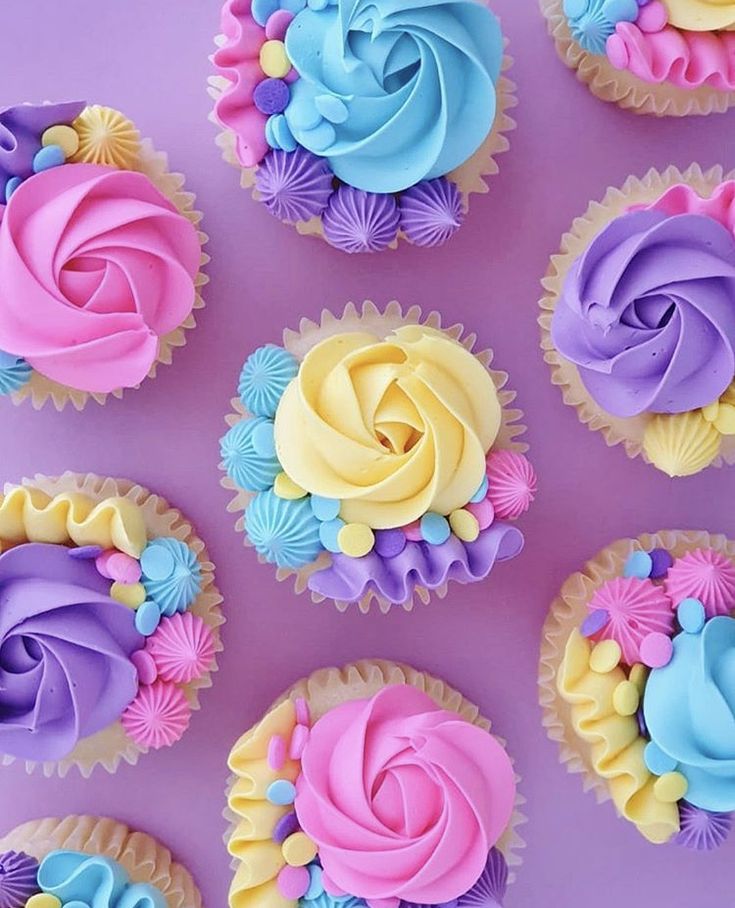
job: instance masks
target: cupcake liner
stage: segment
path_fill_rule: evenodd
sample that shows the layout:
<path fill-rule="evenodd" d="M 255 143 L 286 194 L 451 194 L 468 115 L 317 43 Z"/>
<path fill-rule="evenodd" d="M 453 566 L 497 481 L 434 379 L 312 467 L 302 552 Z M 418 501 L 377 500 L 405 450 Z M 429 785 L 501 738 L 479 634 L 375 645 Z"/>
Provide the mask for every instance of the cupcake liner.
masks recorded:
<path fill-rule="evenodd" d="M 439 706 L 491 733 L 505 749 L 507 741 L 491 731 L 492 723 L 480 713 L 480 708 L 467 699 L 458 691 L 436 677 L 403 664 L 378 659 L 358 661 L 345 666 L 321 669 L 295 683 L 268 708 L 269 712 L 285 700 L 302 698 L 307 701 L 312 720 L 316 721 L 328 711 L 347 701 L 370 697 L 386 686 L 404 684 L 410 685 L 426 693 Z M 520 810 L 526 799 L 517 791 L 511 820 L 496 846 L 503 854 L 509 867 L 509 884 L 516 880 L 513 868 L 521 865 L 522 857 L 518 852 L 525 848 L 525 843 L 517 830 L 528 820 Z M 223 840 L 227 843 L 232 836 L 239 819 L 227 805 L 222 813 L 229 824 Z M 236 779 L 233 773 L 228 780 L 226 791 L 227 797 Z M 238 861 L 234 857 L 231 863 L 232 870 L 237 869 Z M 517 786 L 522 780 L 515 771 L 515 779 Z"/>
<path fill-rule="evenodd" d="M 284 328 L 282 341 L 284 347 L 300 360 L 314 346 L 326 338 L 342 332 L 370 331 L 382 337 L 404 324 L 419 324 L 442 331 L 472 352 L 477 336 L 473 333 L 465 335 L 464 326 L 458 323 L 446 328 L 442 327 L 441 314 L 432 310 L 425 319 L 419 306 L 412 306 L 404 312 L 398 301 L 391 301 L 381 312 L 372 301 L 364 301 L 359 310 L 351 301 L 339 317 L 326 310 L 322 310 L 319 324 L 302 317 L 298 331 Z M 509 449 L 523 454 L 529 446 L 517 439 L 526 432 L 526 427 L 518 422 L 523 418 L 523 411 L 510 407 L 517 393 L 507 388 L 508 373 L 490 369 L 494 353 L 489 349 L 475 353 L 476 358 L 487 368 L 497 390 L 501 408 L 501 428 L 492 449 Z M 310 574 L 329 566 L 330 555 L 324 551 L 317 561 L 300 569 L 276 568 L 276 577 L 281 582 L 293 577 L 295 593 L 309 592 L 314 603 L 324 602 L 325 597 L 308 590 L 307 584 Z M 241 489 L 226 475 L 219 481 L 223 487 L 234 494 L 227 509 L 238 516 L 235 527 L 247 548 L 253 548 L 245 533 L 245 510 L 255 494 Z M 410 598 L 399 605 L 406 611 L 411 611 L 417 601 L 427 605 L 433 594 L 441 599 L 447 594 L 448 584 L 444 584 L 432 591 L 417 585 Z M 356 604 L 362 613 L 367 613 L 374 601 L 384 614 L 398 606 L 372 590 L 365 593 Z M 251 416 L 237 397 L 230 400 L 234 411 L 224 418 L 229 428 Z M 332 600 L 341 613 L 356 603 Z M 259 562 L 266 563 L 265 559 L 259 555 Z"/>
<path fill-rule="evenodd" d="M 548 31 L 554 41 L 558 56 L 571 69 L 575 70 L 579 80 L 587 85 L 592 93 L 601 100 L 615 103 L 622 108 L 638 114 L 679 117 L 725 112 L 735 104 L 735 92 L 725 92 L 706 85 L 694 90 L 682 88 L 671 83 L 648 83 L 627 70 L 616 70 L 605 54 L 590 54 L 572 38 L 563 9 L 563 0 L 540 0 L 541 11 L 546 19 Z"/>
<path fill-rule="evenodd" d="M 185 177 L 181 174 L 168 171 L 168 155 L 155 149 L 151 140 L 142 139 L 139 164 L 136 169 L 148 177 L 153 184 L 196 228 L 202 250 L 199 271 L 195 278 L 195 295 L 193 310 L 181 325 L 160 339 L 158 355 L 145 380 L 155 377 L 159 365 L 170 365 L 176 348 L 182 347 L 187 343 L 186 332 L 196 326 L 195 311 L 206 306 L 201 291 L 209 279 L 203 270 L 211 258 L 203 251 L 209 237 L 199 228 L 203 215 L 195 208 L 196 196 L 184 189 Z M 98 404 L 105 404 L 109 396 L 121 399 L 127 388 L 117 389 L 110 393 L 86 392 L 57 383 L 34 370 L 29 381 L 8 396 L 17 405 L 29 398 L 36 411 L 51 401 L 57 411 L 62 411 L 67 404 L 71 405 L 80 412 L 91 398 Z"/>
<path fill-rule="evenodd" d="M 48 818 L 29 821 L 18 826 L 0 839 L 0 851 L 12 850 L 24 852 L 39 860 L 54 850 L 70 850 L 111 858 L 123 866 L 134 883 L 150 883 L 165 895 L 168 908 L 201 908 L 201 895 L 188 870 L 173 860 L 170 852 L 152 837 L 142 832 L 133 832 L 125 825 L 112 819 L 89 816 L 69 816 L 63 819 Z"/>
<path fill-rule="evenodd" d="M 496 175 L 500 171 L 495 157 L 511 148 L 506 134 L 516 128 L 516 123 L 508 112 L 518 104 L 515 83 L 505 75 L 514 62 L 506 52 L 503 57 L 500 77 L 496 86 L 497 105 L 496 114 L 490 133 L 477 151 L 465 162 L 446 176 L 459 187 L 462 199 L 462 208 L 465 215 L 469 210 L 471 193 L 487 193 L 489 188 L 485 179 Z M 208 92 L 213 101 L 213 107 L 208 118 L 217 128 L 218 132 L 215 141 L 221 151 L 223 160 L 240 170 L 240 188 L 252 190 L 252 196 L 255 201 L 260 201 L 260 195 L 255 185 L 256 166 L 246 168 L 241 165 L 235 152 L 236 140 L 231 130 L 222 128 L 214 115 L 214 106 L 230 84 L 224 76 L 208 76 Z M 306 221 L 299 221 L 292 225 L 301 235 L 318 237 L 326 242 L 321 217 L 316 216 Z M 387 248 L 396 250 L 399 240 L 408 241 L 403 231 L 399 230 L 397 237 Z M 218 47 L 226 41 L 225 36 L 219 34 L 214 41 Z M 504 37 L 504 46 L 507 52 L 508 39 Z"/>
<path fill-rule="evenodd" d="M 85 475 L 68 472 L 59 477 L 51 478 L 38 474 L 31 479 L 23 478 L 19 485 L 37 488 L 52 496 L 67 492 L 80 492 L 98 501 L 117 496 L 126 497 L 141 509 L 150 536 L 172 536 L 187 544 L 195 554 L 202 571 L 202 589 L 195 602 L 188 610 L 202 619 L 212 631 L 215 645 L 215 654 L 223 650 L 218 628 L 225 622 L 220 607 L 222 597 L 214 583 L 214 566 L 210 559 L 204 543 L 181 512 L 171 507 L 165 499 L 128 480 L 105 478 L 90 473 Z M 27 773 L 39 770 L 47 777 L 63 777 L 75 766 L 84 778 L 88 778 L 97 765 L 114 774 L 122 760 L 132 765 L 136 764 L 141 754 L 147 753 L 149 748 L 141 746 L 128 737 L 119 719 L 115 723 L 91 736 L 81 739 L 71 754 L 61 760 L 40 762 L 24 761 Z M 199 691 L 212 686 L 211 674 L 219 668 L 215 659 L 212 668 L 200 678 L 182 686 L 192 711 L 199 709 Z M 14 763 L 17 759 L 10 755 L 2 755 L 0 762 L 5 766 Z M 6 483 L 6 490 L 18 484 Z"/>
<path fill-rule="evenodd" d="M 726 174 L 719 165 L 704 172 L 698 164 L 692 164 L 683 172 L 671 165 L 661 173 L 652 168 L 642 179 L 630 175 L 621 188 L 610 187 L 601 202 L 591 202 L 584 215 L 575 219 L 569 232 L 563 234 L 560 252 L 552 256 L 548 270 L 542 282 L 545 293 L 540 302 L 542 313 L 538 319 L 541 330 L 541 345 L 545 360 L 550 366 L 552 383 L 560 387 L 564 402 L 577 410 L 578 417 L 590 430 L 602 432 L 608 446 L 622 444 L 630 459 L 640 456 L 650 463 L 643 449 L 643 438 L 646 427 L 656 414 L 646 413 L 630 418 L 619 418 L 603 410 L 586 390 L 576 366 L 561 356 L 554 346 L 551 337 L 552 316 L 560 297 L 567 272 L 573 263 L 588 247 L 596 235 L 613 219 L 625 213 L 631 206 L 652 204 L 672 186 L 685 183 L 707 198 L 725 180 L 735 179 L 735 171 Z M 710 466 L 735 463 L 735 436 L 722 435 L 720 453 Z"/>
<path fill-rule="evenodd" d="M 556 678 L 571 631 L 579 627 L 588 612 L 587 605 L 598 588 L 608 581 L 621 576 L 628 557 L 635 551 L 650 551 L 656 548 L 666 548 L 675 558 L 698 548 L 709 548 L 725 555 L 735 562 L 735 543 L 722 535 L 712 535 L 704 531 L 678 530 L 664 530 L 651 534 L 644 534 L 635 539 L 621 539 L 605 548 L 586 564 L 583 571 L 573 574 L 564 582 L 559 595 L 552 604 L 543 627 L 539 669 L 539 695 L 543 713 L 543 723 L 550 738 L 558 743 L 560 748 L 559 760 L 570 773 L 582 773 L 585 791 L 593 790 L 599 803 L 611 800 L 607 782 L 594 771 L 590 757 L 591 749 L 575 732 L 571 720 L 571 705 L 562 698 L 557 689 Z"/>

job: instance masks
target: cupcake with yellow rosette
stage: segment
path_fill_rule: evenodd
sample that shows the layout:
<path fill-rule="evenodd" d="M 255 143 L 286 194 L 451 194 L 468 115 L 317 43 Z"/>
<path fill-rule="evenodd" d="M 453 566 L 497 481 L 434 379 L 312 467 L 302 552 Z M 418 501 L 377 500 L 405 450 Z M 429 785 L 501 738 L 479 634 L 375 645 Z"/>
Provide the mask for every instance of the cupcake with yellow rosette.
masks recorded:
<path fill-rule="evenodd" d="M 600 801 L 611 799 L 619 815 L 632 824 L 645 839 L 654 844 L 672 843 L 699 850 L 716 848 L 727 838 L 735 805 L 735 721 L 732 666 L 735 645 L 735 542 L 701 531 L 662 531 L 616 542 L 595 556 L 582 571 L 568 578 L 550 610 L 543 632 L 540 667 L 540 696 L 549 736 L 560 743 L 562 761 L 571 772 L 584 773 L 585 787 L 594 789 Z"/>
<path fill-rule="evenodd" d="M 194 208 L 194 195 L 183 191 L 184 177 L 168 172 L 166 156 L 141 139 L 135 125 L 118 110 L 74 101 L 55 104 L 23 104 L 0 109 L 0 393 L 18 403 L 28 398 L 37 409 L 50 401 L 60 410 L 68 403 L 81 410 L 90 398 L 100 403 L 154 376 L 159 365 L 170 363 L 174 349 L 185 344 L 185 331 L 195 326 L 193 311 L 204 306 L 200 291 L 207 279 L 201 270 L 208 259 L 202 250 L 207 237 L 197 228 L 202 216 Z"/>
<path fill-rule="evenodd" d="M 602 433 L 609 445 L 622 444 L 630 457 L 640 456 L 673 478 L 692 475 L 711 465 L 735 462 L 735 284 L 735 179 L 717 167 L 705 172 L 694 164 L 683 173 L 672 166 L 662 173 L 651 170 L 642 180 L 630 176 L 621 189 L 610 188 L 601 203 L 594 202 L 563 237 L 560 254 L 554 255 L 543 283 L 546 292 L 541 302 L 542 349 L 551 369 L 553 383 L 561 388 L 565 403 L 575 407 L 583 424 Z"/>
<path fill-rule="evenodd" d="M 319 324 L 303 319 L 298 333 L 285 330 L 282 346 L 264 345 L 246 359 L 221 449 L 224 487 L 236 493 L 229 509 L 244 512 L 236 526 L 263 561 L 276 564 L 279 580 L 295 575 L 297 592 L 309 589 L 314 600 L 333 599 L 341 610 L 355 603 L 365 612 L 374 599 L 384 612 L 398 604 L 410 611 L 416 599 L 427 602 L 432 591 L 443 597 L 450 579 L 469 584 L 487 577 L 495 563 L 518 555 L 524 539 L 514 522 L 533 502 L 537 480 L 518 437 L 525 430 L 517 423 L 523 414 L 509 406 L 515 395 L 506 388 L 507 375 L 490 369 L 491 352 L 472 353 L 474 337 L 465 337 L 461 326 L 443 329 L 437 312 L 423 320 L 417 306 L 404 313 L 394 301 L 382 313 L 369 301 L 359 311 L 350 303 L 338 318 L 325 311 Z"/>
<path fill-rule="evenodd" d="M 229 757 L 230 777 L 225 815 L 230 824 L 226 839 L 234 873 L 229 895 L 229 908 L 245 908 L 252 905 L 315 908 L 335 902 L 361 908 L 367 905 L 420 905 L 501 906 L 523 843 L 516 830 L 522 822 L 516 775 L 502 739 L 496 738 L 478 708 L 439 679 L 407 666 L 378 659 L 318 671 L 292 686 L 234 746 Z"/>
<path fill-rule="evenodd" d="M 36 477 L 18 484 L 7 484 L 0 498 L 0 599 L 4 605 L 0 619 L 0 752 L 5 765 L 20 758 L 28 768 L 63 776 L 74 766 L 86 777 L 98 764 L 113 773 L 122 759 L 134 765 L 143 752 L 175 744 L 187 730 L 192 710 L 199 707 L 199 690 L 210 686 L 220 645 L 221 598 L 213 582 L 213 568 L 203 544 L 185 518 L 161 498 L 128 481 L 68 473 L 59 478 Z"/>
<path fill-rule="evenodd" d="M 48 818 L 23 823 L 0 838 L 0 901 L 5 908 L 64 908 L 82 905 L 104 905 L 113 908 L 136 905 L 152 908 L 201 908 L 201 895 L 189 872 L 174 860 L 168 850 L 150 835 L 135 831 L 112 819 L 89 816 L 69 816 L 62 819 Z"/>
<path fill-rule="evenodd" d="M 735 3 L 730 0 L 539 0 L 559 55 L 596 96 L 637 113 L 664 116 L 704 115 L 728 110 L 735 102 L 735 72 L 731 64 L 735 51 Z"/>

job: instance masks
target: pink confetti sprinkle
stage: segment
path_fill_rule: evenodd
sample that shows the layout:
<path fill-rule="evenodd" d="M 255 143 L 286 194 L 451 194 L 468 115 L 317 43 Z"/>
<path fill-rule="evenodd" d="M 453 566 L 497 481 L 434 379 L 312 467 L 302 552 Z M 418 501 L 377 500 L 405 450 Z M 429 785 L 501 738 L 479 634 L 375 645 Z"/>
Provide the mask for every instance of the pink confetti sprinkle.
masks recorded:
<path fill-rule="evenodd" d="M 491 499 L 487 498 L 482 501 L 477 503 L 469 503 L 464 507 L 477 519 L 480 531 L 486 529 L 493 524 L 495 513 Z"/>
<path fill-rule="evenodd" d="M 152 684 L 156 679 L 158 675 L 156 664 L 153 658 L 147 650 L 142 649 L 132 654 L 131 660 L 137 671 L 140 684 L 147 685 Z"/>
<path fill-rule="evenodd" d="M 673 644 L 671 638 L 664 634 L 659 632 L 654 632 L 647 635 L 641 643 L 640 648 L 641 661 L 650 668 L 661 668 L 665 666 L 670 662 L 673 655 Z"/>
<path fill-rule="evenodd" d="M 270 15 L 266 23 L 265 28 L 266 38 L 270 40 L 284 40 L 287 29 L 294 17 L 292 13 L 284 9 L 279 9 Z"/>
<path fill-rule="evenodd" d="M 104 577 L 111 580 L 113 579 L 112 575 L 109 573 L 107 565 L 109 561 L 114 555 L 119 554 L 116 549 L 111 549 L 105 551 L 95 559 L 95 565 L 98 572 Z"/>
<path fill-rule="evenodd" d="M 295 702 L 295 710 L 297 723 L 301 725 L 310 726 L 310 713 L 307 701 L 303 698 L 298 698 Z"/>
<path fill-rule="evenodd" d="M 308 741 L 310 732 L 307 726 L 299 724 L 295 727 L 291 738 L 289 755 L 292 760 L 300 760 L 303 754 L 305 748 Z"/>
<path fill-rule="evenodd" d="M 284 739 L 281 735 L 273 735 L 268 743 L 267 759 L 269 767 L 275 771 L 280 771 L 284 766 L 286 759 L 286 743 Z"/>
<path fill-rule="evenodd" d="M 423 537 L 421 531 L 420 521 L 415 521 L 406 526 L 402 527 L 402 529 L 407 539 L 415 542 L 422 541 Z"/>
<path fill-rule="evenodd" d="M 141 568 L 139 562 L 130 556 L 122 552 L 114 551 L 107 559 L 105 563 L 105 568 L 107 572 L 106 576 L 115 581 L 127 584 L 137 583 L 140 579 L 141 575 Z"/>
<path fill-rule="evenodd" d="M 280 871 L 277 878 L 277 886 L 280 893 L 284 898 L 291 900 L 297 900 L 303 897 L 309 888 L 310 880 L 309 872 L 306 867 L 299 867 L 285 866 Z"/>

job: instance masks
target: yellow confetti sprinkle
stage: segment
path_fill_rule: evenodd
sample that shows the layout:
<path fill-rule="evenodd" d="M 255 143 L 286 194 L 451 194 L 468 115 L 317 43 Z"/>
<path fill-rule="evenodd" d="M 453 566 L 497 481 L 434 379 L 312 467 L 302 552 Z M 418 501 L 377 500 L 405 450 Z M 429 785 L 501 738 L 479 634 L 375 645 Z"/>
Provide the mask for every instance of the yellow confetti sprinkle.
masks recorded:
<path fill-rule="evenodd" d="M 281 40 L 269 40 L 264 43 L 260 50 L 260 66 L 266 76 L 273 78 L 282 78 L 286 76 L 291 68 L 291 63 L 287 55 L 285 45 Z"/>
<path fill-rule="evenodd" d="M 345 554 L 352 557 L 361 557 L 369 553 L 373 548 L 375 539 L 374 534 L 371 528 L 365 524 L 356 523 L 347 524 L 339 530 L 337 541 L 341 551 Z"/>
<path fill-rule="evenodd" d="M 276 495 L 281 498 L 291 500 L 296 500 L 305 497 L 307 493 L 304 489 L 293 481 L 285 472 L 281 472 L 276 477 L 274 483 L 273 490 Z"/>
<path fill-rule="evenodd" d="M 317 845 L 304 833 L 300 831 L 287 837 L 283 843 L 282 848 L 283 856 L 287 864 L 294 867 L 305 866 L 311 862 L 316 856 L 317 852 Z"/>
<path fill-rule="evenodd" d="M 614 670 L 619 664 L 621 657 L 621 650 L 619 644 L 613 640 L 603 640 L 595 645 L 590 656 L 590 668 L 595 672 L 599 674 L 605 674 Z"/>
<path fill-rule="evenodd" d="M 117 581 L 112 584 L 110 592 L 111 598 L 133 609 L 137 609 L 146 600 L 146 592 L 144 587 L 141 583 L 125 584 Z"/>
<path fill-rule="evenodd" d="M 449 517 L 449 522 L 452 530 L 457 537 L 463 541 L 471 542 L 476 540 L 479 535 L 479 524 L 476 518 L 472 513 L 465 509 L 459 509 L 452 512 Z"/>
<path fill-rule="evenodd" d="M 638 708 L 640 701 L 640 697 L 637 686 L 629 680 L 619 683 L 613 693 L 613 706 L 617 714 L 621 716 L 631 716 L 635 714 Z"/>
<path fill-rule="evenodd" d="M 35 894 L 28 899 L 25 904 L 27 908 L 61 908 L 62 903 L 58 897 L 52 894 L 43 892 Z"/>
<path fill-rule="evenodd" d="M 654 784 L 654 794 L 659 801 L 666 803 L 674 803 L 685 797 L 688 787 L 688 783 L 686 777 L 682 774 L 678 772 L 669 772 L 659 777 Z"/>
<path fill-rule="evenodd" d="M 56 145 L 62 148 L 66 159 L 70 158 L 77 152 L 79 145 L 79 135 L 73 128 L 67 125 L 56 125 L 49 128 L 42 134 L 41 141 L 42 146 Z"/>

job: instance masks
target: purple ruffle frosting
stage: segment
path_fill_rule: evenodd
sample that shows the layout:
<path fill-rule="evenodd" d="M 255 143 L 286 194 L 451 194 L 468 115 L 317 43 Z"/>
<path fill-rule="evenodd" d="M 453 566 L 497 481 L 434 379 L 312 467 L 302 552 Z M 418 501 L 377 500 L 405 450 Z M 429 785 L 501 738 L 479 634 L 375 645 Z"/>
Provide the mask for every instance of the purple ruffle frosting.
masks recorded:
<path fill-rule="evenodd" d="M 70 754 L 79 739 L 89 736 L 115 722 L 138 691 L 137 672 L 129 657 L 146 642 L 135 628 L 132 611 L 109 597 L 110 582 L 97 572 L 94 561 L 74 559 L 65 546 L 33 543 L 12 548 L 0 556 L 0 753 L 35 761 L 56 760 Z"/>
<path fill-rule="evenodd" d="M 399 206 L 401 217 L 401 227 L 409 240 L 416 245 L 427 247 L 434 247 L 444 244 L 460 227 L 464 216 L 463 211 L 461 194 L 456 184 L 445 177 L 441 177 L 427 181 L 422 181 L 401 194 L 399 201 Z"/>
<path fill-rule="evenodd" d="M 41 137 L 44 131 L 53 125 L 70 124 L 81 112 L 85 106 L 85 102 L 77 101 L 46 105 L 26 104 L 0 109 L 0 195 L 4 198 L 5 183 L 12 177 L 17 176 L 24 179 L 32 175 L 33 158 L 41 146 Z"/>
<path fill-rule="evenodd" d="M 324 234 L 329 243 L 339 249 L 348 253 L 375 252 L 385 249 L 396 239 L 400 218 L 397 202 L 392 195 L 367 192 L 348 185 L 341 185 L 334 193 L 322 217 Z"/>
<path fill-rule="evenodd" d="M 735 237 L 715 219 L 696 214 L 668 215 L 659 210 L 631 212 L 615 219 L 597 237 L 569 271 L 552 322 L 552 340 L 561 355 L 578 366 L 582 380 L 595 401 L 609 413 L 628 418 L 644 412 L 677 413 L 699 408 L 713 402 L 731 383 L 735 368 Z"/>
<path fill-rule="evenodd" d="M 23 908 L 29 898 L 40 891 L 37 880 L 38 862 L 35 858 L 23 852 L 7 851 L 0 854 L 0 908 Z"/>
<path fill-rule="evenodd" d="M 307 220 L 323 213 L 333 192 L 333 175 L 325 159 L 313 154 L 298 146 L 295 151 L 271 150 L 262 161 L 256 172 L 255 181 L 261 200 L 272 213 L 281 220 L 292 222 Z"/>
<path fill-rule="evenodd" d="M 514 525 L 496 521 L 473 542 L 463 542 L 453 535 L 441 545 L 409 541 L 401 553 L 394 558 L 383 558 L 374 550 L 364 557 L 356 558 L 338 553 L 333 554 L 331 567 L 316 572 L 309 577 L 308 586 L 315 593 L 340 601 L 349 602 L 358 601 L 367 590 L 373 590 L 393 603 L 403 603 L 410 597 L 416 585 L 432 590 L 451 580 L 467 583 L 483 579 L 489 574 L 495 563 L 512 559 L 521 552 L 524 542 L 523 535 Z"/>

